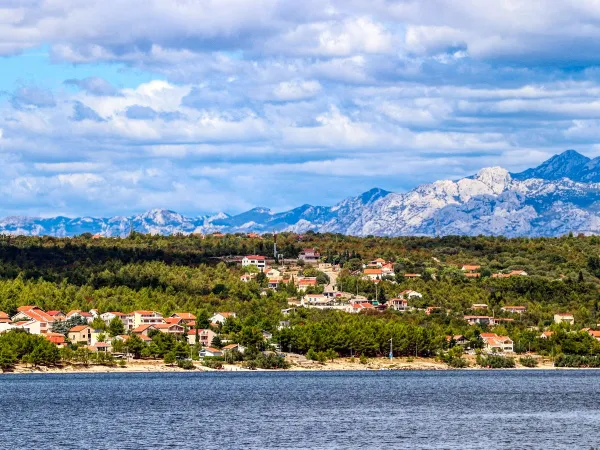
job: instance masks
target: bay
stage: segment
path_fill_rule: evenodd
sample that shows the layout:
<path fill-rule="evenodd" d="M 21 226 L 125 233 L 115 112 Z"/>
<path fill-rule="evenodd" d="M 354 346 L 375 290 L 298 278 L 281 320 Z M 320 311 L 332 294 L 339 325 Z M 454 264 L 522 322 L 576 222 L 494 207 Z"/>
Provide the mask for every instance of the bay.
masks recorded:
<path fill-rule="evenodd" d="M 510 371 L 252 372 L 227 372 L 88 374 L 37 374 L 0 376 L 0 448 L 46 448 L 133 449 L 156 448 L 249 449 L 340 449 L 351 448 L 374 449 L 535 449 L 590 448 L 600 446 L 600 371 L 571 370 L 559 371 Z"/>

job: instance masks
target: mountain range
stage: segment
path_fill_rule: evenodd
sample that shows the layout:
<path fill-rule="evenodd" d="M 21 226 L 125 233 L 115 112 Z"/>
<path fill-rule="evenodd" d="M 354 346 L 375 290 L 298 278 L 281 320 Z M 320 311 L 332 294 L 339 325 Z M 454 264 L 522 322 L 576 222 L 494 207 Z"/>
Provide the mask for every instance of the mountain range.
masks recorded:
<path fill-rule="evenodd" d="M 484 168 L 475 175 L 455 181 L 445 180 L 419 186 L 407 193 L 394 193 L 376 188 L 355 197 L 348 198 L 333 206 L 304 205 L 286 212 L 275 213 L 267 208 L 259 207 L 237 215 L 222 213 L 213 216 L 187 217 L 172 211 L 156 209 L 129 217 L 94 218 L 90 217 L 69 218 L 65 217 L 43 218 L 12 216 L 0 220 L 0 234 L 71 236 L 85 233 L 100 234 L 104 236 L 126 236 L 131 228 L 138 232 L 157 234 L 225 232 L 223 233 L 287 231 L 303 233 L 309 230 L 363 236 L 367 235 L 390 236 L 415 235 L 456 235 L 553 236 L 569 233 L 600 234 L 600 158 L 591 159 L 573 150 L 567 150 L 532 168 L 519 173 L 511 173 L 500 167 Z"/>

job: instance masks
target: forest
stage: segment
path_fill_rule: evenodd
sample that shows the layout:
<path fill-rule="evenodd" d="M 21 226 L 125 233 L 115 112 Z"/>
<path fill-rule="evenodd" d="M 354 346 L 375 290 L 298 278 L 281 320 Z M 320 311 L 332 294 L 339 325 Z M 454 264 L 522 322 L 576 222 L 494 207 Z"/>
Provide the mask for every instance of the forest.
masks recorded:
<path fill-rule="evenodd" d="M 166 316 L 178 311 L 187 311 L 204 318 L 218 311 L 236 311 L 237 318 L 228 320 L 219 331 L 223 337 L 256 348 L 263 346 L 261 331 L 269 331 L 282 350 L 302 353 L 334 351 L 339 355 L 386 355 L 392 338 L 394 355 L 435 356 L 449 347 L 446 336 L 463 335 L 477 347 L 479 334 L 488 331 L 485 327 L 468 325 L 462 316 L 475 313 L 472 304 L 488 304 L 486 314 L 515 319 L 494 328 L 493 333 L 511 336 L 518 354 L 530 350 L 543 354 L 592 356 L 600 353 L 600 343 L 580 329 L 598 327 L 600 294 L 600 238 L 570 235 L 558 238 L 522 238 L 445 236 L 437 238 L 417 237 L 358 237 L 308 232 L 302 235 L 287 233 L 251 238 L 245 235 L 205 236 L 153 236 L 134 233 L 128 238 L 93 238 L 90 234 L 69 238 L 10 236 L 0 236 L 0 310 L 12 316 L 21 305 L 36 305 L 45 310 L 89 310 L 129 312 L 140 309 L 156 310 Z M 302 296 L 293 284 L 284 284 L 277 291 L 266 289 L 266 277 L 258 277 L 247 283 L 240 280 L 245 270 L 231 258 L 252 253 L 272 258 L 274 241 L 284 259 L 295 259 L 305 247 L 319 250 L 323 262 L 341 265 L 337 288 L 384 302 L 408 288 L 421 293 L 422 297 L 411 300 L 412 312 L 372 311 L 358 314 L 300 308 L 285 317 L 282 312 L 288 305 L 288 299 Z M 359 272 L 363 264 L 379 256 L 393 263 L 394 273 L 377 283 L 364 279 Z M 553 315 L 558 312 L 571 312 L 575 318 L 575 325 L 553 324 Z M 467 278 L 460 268 L 466 264 L 480 265 L 478 278 Z M 522 314 L 503 312 L 502 306 L 524 305 L 528 309 Z M 513 270 L 525 271 L 529 276 L 494 278 L 492 274 L 507 273 Z M 539 339 L 542 330 L 555 331 L 550 339 Z M 431 306 L 440 308 L 429 315 L 423 310 Z M 282 320 L 289 321 L 289 327 L 279 328 Z M 410 279 L 403 277 L 407 273 L 420 275 Z M 322 285 L 307 292 L 323 290 Z"/>

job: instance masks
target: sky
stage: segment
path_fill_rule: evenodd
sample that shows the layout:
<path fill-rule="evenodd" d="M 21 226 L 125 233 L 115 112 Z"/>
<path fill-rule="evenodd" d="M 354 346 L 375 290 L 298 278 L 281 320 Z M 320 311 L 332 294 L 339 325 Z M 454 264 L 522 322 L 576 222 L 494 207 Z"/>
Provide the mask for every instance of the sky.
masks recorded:
<path fill-rule="evenodd" d="M 600 1 L 558 2 L 554 0 L 443 1 L 435 0 L 113 0 L 0 0 L 0 216 L 94 216 L 129 215 L 155 208 L 169 209 L 191 216 L 223 211 L 235 214 L 259 205 L 281 211 L 304 204 L 329 205 L 376 187 L 401 193 L 425 182 L 469 176 L 484 167 L 499 166 L 518 172 L 569 148 L 591 157 L 600 156 Z"/>

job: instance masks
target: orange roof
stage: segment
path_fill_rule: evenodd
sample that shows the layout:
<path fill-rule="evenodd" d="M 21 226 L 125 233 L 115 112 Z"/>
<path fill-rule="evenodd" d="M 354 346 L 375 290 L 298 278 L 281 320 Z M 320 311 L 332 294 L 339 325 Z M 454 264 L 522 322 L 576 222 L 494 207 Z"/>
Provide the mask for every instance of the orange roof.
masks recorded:
<path fill-rule="evenodd" d="M 140 325 L 135 329 L 131 332 L 136 333 L 141 333 L 147 330 L 147 329 L 151 327 L 155 327 L 157 325 L 151 324 L 144 324 Z"/>
<path fill-rule="evenodd" d="M 466 273 L 465 276 L 468 277 L 473 278 L 477 278 L 481 276 L 481 274 L 479 273 Z"/>
<path fill-rule="evenodd" d="M 596 330 L 589 330 L 588 333 L 592 336 L 596 338 L 600 338 L 600 331 Z"/>
<path fill-rule="evenodd" d="M 239 346 L 239 344 L 230 344 L 225 346 L 224 345 L 223 350 L 229 350 L 235 348 Z"/>
<path fill-rule="evenodd" d="M 315 279 L 303 279 L 299 281 L 299 285 L 317 285 L 317 280 Z"/>
<path fill-rule="evenodd" d="M 195 320 L 196 318 L 196 316 L 188 312 L 179 312 L 171 315 L 171 317 L 175 316 L 180 318 L 184 320 Z"/>
<path fill-rule="evenodd" d="M 482 267 L 479 265 L 463 265 L 462 269 L 465 270 L 478 270 Z"/>
<path fill-rule="evenodd" d="M 2 311 L 0 311 L 0 319 L 9 319 L 9 318 L 8 314 Z"/>
<path fill-rule="evenodd" d="M 34 309 L 39 309 L 37 306 L 27 305 L 19 307 L 17 309 L 18 312 L 22 312 L 27 311 Z"/>
<path fill-rule="evenodd" d="M 87 328 L 90 328 L 86 325 L 79 325 L 70 329 L 69 332 L 80 332 Z"/>
<path fill-rule="evenodd" d="M 19 312 L 25 315 L 31 319 L 40 322 L 54 322 L 54 318 L 46 313 L 40 309 L 36 307 L 35 308 L 28 310 L 21 311 Z"/>
<path fill-rule="evenodd" d="M 256 260 L 265 260 L 265 258 L 264 256 L 256 255 L 250 255 L 246 256 L 247 259 Z"/>
<path fill-rule="evenodd" d="M 382 270 L 381 269 L 367 268 L 369 269 L 364 269 L 363 273 L 366 275 L 378 275 L 382 274 Z"/>
<path fill-rule="evenodd" d="M 143 315 L 152 315 L 156 313 L 154 311 L 142 310 L 138 310 L 133 312 L 136 314 Z"/>
<path fill-rule="evenodd" d="M 166 324 L 170 325 L 171 324 L 178 324 L 183 321 L 183 319 L 176 317 L 170 317 L 165 319 Z"/>
<path fill-rule="evenodd" d="M 212 331 L 209 329 L 198 329 L 198 333 L 199 335 L 207 331 Z M 188 335 L 195 335 L 196 331 L 196 329 L 190 329 L 192 330 L 188 330 Z"/>
<path fill-rule="evenodd" d="M 409 278 L 421 277 L 420 276 L 420 274 L 410 273 L 406 273 L 405 272 L 404 277 Z"/>
<path fill-rule="evenodd" d="M 221 352 L 221 350 L 216 348 L 209 347 L 205 349 L 207 350 L 205 351 L 213 352 L 213 353 L 217 352 Z"/>

